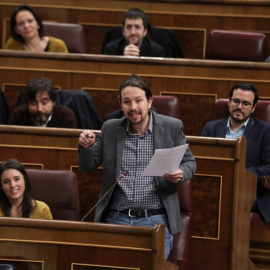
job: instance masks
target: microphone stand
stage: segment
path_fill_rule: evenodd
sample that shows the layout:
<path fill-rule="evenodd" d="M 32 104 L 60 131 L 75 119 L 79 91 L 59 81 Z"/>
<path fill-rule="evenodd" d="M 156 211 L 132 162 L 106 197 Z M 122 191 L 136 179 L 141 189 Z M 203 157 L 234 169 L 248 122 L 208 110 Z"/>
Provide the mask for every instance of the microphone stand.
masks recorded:
<path fill-rule="evenodd" d="M 87 213 L 81 220 L 81 221 L 85 221 L 84 220 L 92 211 L 104 198 L 115 186 L 119 181 L 127 175 L 128 171 L 127 169 L 126 171 L 124 171 L 121 175 L 116 181 L 110 188 L 98 201 Z"/>

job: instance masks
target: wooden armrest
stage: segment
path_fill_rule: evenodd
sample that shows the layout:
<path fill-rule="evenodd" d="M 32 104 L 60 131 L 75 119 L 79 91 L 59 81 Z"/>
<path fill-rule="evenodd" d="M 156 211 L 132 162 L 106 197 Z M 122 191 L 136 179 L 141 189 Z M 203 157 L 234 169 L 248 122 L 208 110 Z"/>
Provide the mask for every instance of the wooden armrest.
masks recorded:
<path fill-rule="evenodd" d="M 270 189 L 270 176 L 262 176 L 261 179 L 261 185 L 266 188 Z"/>

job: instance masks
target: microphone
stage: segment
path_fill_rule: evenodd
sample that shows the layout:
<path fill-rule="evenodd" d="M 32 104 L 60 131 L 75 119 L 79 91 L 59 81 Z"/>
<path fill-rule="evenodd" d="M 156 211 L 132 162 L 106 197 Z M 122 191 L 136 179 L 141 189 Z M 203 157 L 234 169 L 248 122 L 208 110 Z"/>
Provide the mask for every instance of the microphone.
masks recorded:
<path fill-rule="evenodd" d="M 87 213 L 81 220 L 81 221 L 85 221 L 84 220 L 93 210 L 104 198 L 115 186 L 116 184 L 128 174 L 128 170 L 124 171 L 116 181 L 110 188 L 98 201 Z"/>

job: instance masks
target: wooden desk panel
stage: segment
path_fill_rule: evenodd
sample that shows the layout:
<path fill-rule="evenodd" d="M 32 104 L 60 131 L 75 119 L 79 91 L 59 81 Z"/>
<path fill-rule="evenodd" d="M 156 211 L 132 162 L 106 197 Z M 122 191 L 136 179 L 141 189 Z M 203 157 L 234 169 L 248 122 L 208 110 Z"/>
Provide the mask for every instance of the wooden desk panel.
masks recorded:
<path fill-rule="evenodd" d="M 119 87 L 126 78 L 134 73 L 143 77 L 151 84 L 153 95 L 173 95 L 180 98 L 181 115 L 184 125 L 184 132 L 188 135 L 199 136 L 206 122 L 210 120 L 215 98 L 228 98 L 231 87 L 238 81 L 248 81 L 256 86 L 261 97 L 270 99 L 270 81 L 269 77 L 270 67 L 269 63 L 199 60 L 142 58 L 114 56 L 68 54 L 46 53 L 31 53 L 0 50 L 0 80 L 2 88 L 8 100 L 11 110 L 15 107 L 18 95 L 30 79 L 42 76 L 50 78 L 59 89 L 75 89 L 87 91 L 93 98 L 97 108 L 102 118 L 108 113 L 114 110 Z"/>
<path fill-rule="evenodd" d="M 193 179 L 194 221 L 192 244 L 192 258 L 194 262 L 194 270 L 201 269 L 201 264 L 208 270 L 224 270 L 255 269 L 249 258 L 249 248 L 250 210 L 256 195 L 256 177 L 245 169 L 245 138 L 240 138 L 236 140 L 196 137 L 187 136 L 187 141 L 196 159 L 198 168 Z M 76 173 L 78 179 L 81 209 L 81 218 L 97 203 L 101 183 L 102 167 L 89 174 L 80 173 L 76 162 L 78 137 L 82 130 L 76 130 L 44 128 L 36 128 L 0 126 L 0 141 L 5 143 L 0 145 L 0 161 L 12 157 L 18 158 L 26 167 L 50 169 L 67 169 Z M 94 210 L 86 220 L 93 221 Z M 56 143 L 61 141 L 62 136 L 61 147 L 57 147 Z M 50 140 L 54 136 L 56 140 Z"/>
<path fill-rule="evenodd" d="M 251 228 L 250 245 L 250 256 L 253 263 L 257 265 L 259 270 L 260 269 L 270 269 L 270 228 L 268 223 L 268 228 L 259 228 L 253 227 Z"/>
<path fill-rule="evenodd" d="M 100 224 L 84 222 L 77 222 L 46 220 L 42 220 L 7 218 L 1 218 L 0 231 L 0 260 L 14 264 L 19 269 L 30 269 L 30 268 L 21 268 L 21 265 L 28 266 L 31 264 L 35 266 L 31 269 L 42 270 L 82 270 L 106 269 L 155 270 L 177 270 L 177 265 L 164 260 L 165 232 L 165 227 L 162 225 L 158 225 L 154 228 L 147 227 Z"/>

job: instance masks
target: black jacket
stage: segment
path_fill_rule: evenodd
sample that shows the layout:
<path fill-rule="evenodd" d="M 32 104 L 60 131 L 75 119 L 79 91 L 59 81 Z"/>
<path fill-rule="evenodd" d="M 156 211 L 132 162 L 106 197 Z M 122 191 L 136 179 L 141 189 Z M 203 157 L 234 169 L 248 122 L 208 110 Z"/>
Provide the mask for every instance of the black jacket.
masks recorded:
<path fill-rule="evenodd" d="M 155 42 L 145 37 L 144 38 L 142 44 L 139 49 L 140 49 L 140 56 L 153 57 L 165 57 L 165 49 L 161 46 L 159 45 Z M 112 55 L 122 55 L 124 54 L 124 50 L 127 45 L 126 41 L 124 37 L 120 38 L 112 41 L 105 45 L 104 49 L 103 54 Z"/>
<path fill-rule="evenodd" d="M 165 57 L 176 58 L 182 58 L 184 57 L 184 53 L 180 43 L 174 31 L 173 30 L 155 27 L 152 27 L 149 23 L 147 29 L 148 29 L 147 38 L 155 42 L 161 46 L 165 49 Z M 115 40 L 120 38 L 123 37 L 122 30 L 122 26 L 114 26 L 108 30 L 104 39 L 101 54 L 105 54 L 105 48 L 108 43 Z"/>

